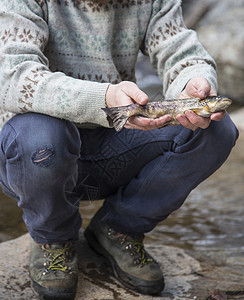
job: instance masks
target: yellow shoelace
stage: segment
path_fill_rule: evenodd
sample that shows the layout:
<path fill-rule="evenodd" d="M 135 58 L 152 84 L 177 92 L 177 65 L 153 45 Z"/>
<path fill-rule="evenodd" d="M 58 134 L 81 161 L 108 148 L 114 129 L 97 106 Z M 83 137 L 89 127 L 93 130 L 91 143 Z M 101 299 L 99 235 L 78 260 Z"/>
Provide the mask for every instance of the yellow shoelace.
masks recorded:
<path fill-rule="evenodd" d="M 153 260 L 152 258 L 148 258 L 145 251 L 143 244 L 139 242 L 132 242 L 133 247 L 136 249 L 136 254 L 137 252 L 140 256 L 138 263 L 140 263 L 141 266 L 142 264 L 142 266 L 150 263 L 154 261 Z"/>
<path fill-rule="evenodd" d="M 70 250 L 72 248 L 68 247 L 64 247 L 66 248 L 56 249 L 47 249 L 45 248 L 44 250 L 49 253 L 49 258 L 50 256 L 51 260 L 47 269 L 47 271 L 53 270 L 57 270 L 65 272 L 66 271 L 69 269 L 68 267 L 63 265 L 63 263 L 66 259 L 65 256 L 66 252 Z"/>

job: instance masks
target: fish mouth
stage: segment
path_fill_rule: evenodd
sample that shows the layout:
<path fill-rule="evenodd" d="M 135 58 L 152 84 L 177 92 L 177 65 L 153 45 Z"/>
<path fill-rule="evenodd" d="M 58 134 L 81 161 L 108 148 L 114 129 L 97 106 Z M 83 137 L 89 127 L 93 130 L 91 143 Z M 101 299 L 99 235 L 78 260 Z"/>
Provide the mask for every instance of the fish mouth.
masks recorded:
<path fill-rule="evenodd" d="M 226 109 L 232 104 L 232 100 L 228 98 L 224 98 L 226 99 L 222 99 L 223 109 Z"/>
<path fill-rule="evenodd" d="M 218 96 L 216 97 L 212 97 L 208 103 L 206 103 L 206 110 L 207 110 L 212 113 L 224 111 L 225 110 L 231 105 L 232 101 L 231 99 L 223 96 Z"/>
<path fill-rule="evenodd" d="M 227 109 L 232 103 L 232 100 L 229 98 L 223 96 L 219 96 L 215 99 L 217 100 L 216 106 L 219 106 L 219 110 L 221 110 L 219 111 Z"/>

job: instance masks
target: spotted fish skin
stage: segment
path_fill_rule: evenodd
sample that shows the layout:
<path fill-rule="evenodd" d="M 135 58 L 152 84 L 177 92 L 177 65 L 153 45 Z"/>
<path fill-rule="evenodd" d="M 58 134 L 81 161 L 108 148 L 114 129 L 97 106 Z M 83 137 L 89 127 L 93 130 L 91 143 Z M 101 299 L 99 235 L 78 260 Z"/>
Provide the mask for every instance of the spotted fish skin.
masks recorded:
<path fill-rule="evenodd" d="M 172 116 L 172 120 L 164 125 L 178 125 L 179 123 L 176 119 L 177 114 L 184 114 L 185 111 L 190 110 L 194 111 L 198 115 L 204 117 L 210 117 L 214 113 L 226 110 L 231 104 L 232 100 L 224 96 L 210 96 L 203 99 L 197 98 L 177 99 L 160 101 L 154 102 L 150 102 L 145 105 L 140 105 L 136 103 L 130 105 L 117 107 L 107 108 L 101 108 L 108 116 L 111 123 L 114 127 L 116 131 L 122 130 L 127 121 L 129 117 L 134 116 L 141 116 L 147 118 L 152 118 L 154 119 L 163 116 L 167 114 Z"/>

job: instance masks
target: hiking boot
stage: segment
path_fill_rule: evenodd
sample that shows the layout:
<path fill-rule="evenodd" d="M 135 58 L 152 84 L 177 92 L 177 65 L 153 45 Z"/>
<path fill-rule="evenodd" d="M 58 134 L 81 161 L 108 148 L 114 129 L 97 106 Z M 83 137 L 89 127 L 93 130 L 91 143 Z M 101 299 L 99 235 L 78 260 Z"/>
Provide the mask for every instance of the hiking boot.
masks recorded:
<path fill-rule="evenodd" d="M 30 273 L 33 291 L 37 293 L 40 299 L 51 300 L 59 299 L 62 300 L 72 300 L 75 298 L 78 275 L 78 270 L 76 252 L 76 242 L 69 242 L 62 244 L 55 243 L 42 245 L 37 244 L 31 239 L 31 250 Z"/>
<path fill-rule="evenodd" d="M 158 294 L 164 287 L 164 280 L 162 272 L 159 265 L 146 251 L 143 244 L 144 235 L 134 236 L 133 237 L 116 232 L 105 223 L 100 221 L 101 214 L 99 210 L 98 212 L 91 221 L 84 234 L 88 242 L 95 251 L 103 255 L 107 260 L 112 268 L 115 277 L 125 286 L 140 293 L 152 295 L 153 294 Z"/>

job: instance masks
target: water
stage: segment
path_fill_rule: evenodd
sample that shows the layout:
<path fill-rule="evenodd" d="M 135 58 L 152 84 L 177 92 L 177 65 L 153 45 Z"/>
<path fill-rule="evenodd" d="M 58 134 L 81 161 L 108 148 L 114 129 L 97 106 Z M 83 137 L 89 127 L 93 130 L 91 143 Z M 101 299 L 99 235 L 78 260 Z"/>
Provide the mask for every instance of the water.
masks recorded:
<path fill-rule="evenodd" d="M 2 193 L 1 188 L 0 189 L 0 242 L 2 242 L 19 236 L 26 232 L 26 229 L 24 224 L 22 220 L 22 213 L 21 209 L 17 207 L 16 202 L 16 201 L 10 198 L 9 198 Z"/>
<path fill-rule="evenodd" d="M 244 155 L 242 151 L 244 144 L 243 137 L 238 143 L 228 160 L 222 168 L 204 182 L 196 189 L 191 193 L 183 207 L 170 217 L 166 224 L 162 223 L 154 230 L 154 235 L 158 237 L 161 233 L 169 235 L 168 241 L 177 246 L 197 250 L 207 250 L 226 249 L 230 248 L 244 251 L 244 220 L 243 216 L 244 210 L 243 202 L 244 190 Z"/>

